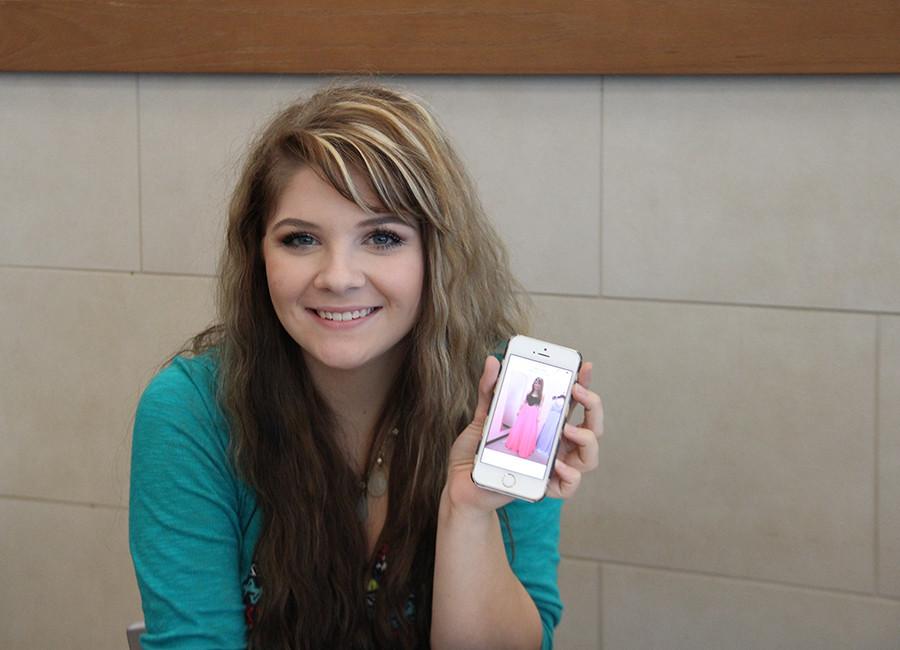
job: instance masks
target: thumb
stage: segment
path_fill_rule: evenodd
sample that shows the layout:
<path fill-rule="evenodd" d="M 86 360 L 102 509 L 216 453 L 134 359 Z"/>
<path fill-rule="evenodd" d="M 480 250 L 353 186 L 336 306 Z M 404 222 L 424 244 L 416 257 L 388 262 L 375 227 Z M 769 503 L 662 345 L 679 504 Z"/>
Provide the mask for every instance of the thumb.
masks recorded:
<path fill-rule="evenodd" d="M 451 450 L 451 464 L 457 464 L 461 466 L 470 467 L 472 463 L 472 458 L 478 448 L 492 396 L 492 391 L 497 379 L 499 371 L 499 362 L 492 356 L 486 359 L 483 372 L 479 382 L 477 406 L 472 420 L 458 436 Z"/>
<path fill-rule="evenodd" d="M 493 389 L 497 381 L 500 367 L 500 363 L 494 356 L 488 356 L 485 361 L 483 372 L 479 382 L 478 393 L 478 400 L 474 416 L 470 426 L 476 429 L 480 435 L 486 419 L 493 394 Z"/>

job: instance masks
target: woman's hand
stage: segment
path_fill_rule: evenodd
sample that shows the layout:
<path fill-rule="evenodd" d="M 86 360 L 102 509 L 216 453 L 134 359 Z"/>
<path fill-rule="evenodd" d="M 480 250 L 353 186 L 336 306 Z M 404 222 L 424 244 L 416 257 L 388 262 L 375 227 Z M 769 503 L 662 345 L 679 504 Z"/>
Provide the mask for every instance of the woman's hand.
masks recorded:
<path fill-rule="evenodd" d="M 583 406 L 584 416 L 582 423 L 577 426 L 567 422 L 564 426 L 557 454 L 557 459 L 548 485 L 547 496 L 566 499 L 571 497 L 577 490 L 582 474 L 597 468 L 599 456 L 599 437 L 603 434 L 604 420 L 603 407 L 601 397 L 588 389 L 592 378 L 592 363 L 586 362 L 581 367 L 577 381 L 573 389 L 572 399 Z"/>
<path fill-rule="evenodd" d="M 475 455 L 479 446 L 493 391 L 501 365 L 492 355 L 486 359 L 483 372 L 479 383 L 477 407 L 472 421 L 458 437 L 451 448 L 448 478 L 442 498 L 454 512 L 486 515 L 511 502 L 513 498 L 478 487 L 471 478 Z M 576 492 L 583 473 L 594 469 L 598 465 L 599 450 L 598 437 L 603 433 L 603 411 L 600 397 L 588 389 L 591 380 L 592 364 L 584 363 L 573 391 L 573 399 L 584 407 L 585 417 L 580 426 L 565 424 L 559 446 L 556 463 L 548 485 L 547 496 L 568 499 Z"/>
<path fill-rule="evenodd" d="M 459 435 L 451 448 L 447 483 L 442 498 L 442 506 L 447 505 L 456 513 L 463 513 L 475 515 L 486 515 L 511 502 L 514 498 L 480 488 L 472 481 L 471 474 L 491 401 L 493 388 L 497 381 L 500 365 L 496 358 L 490 356 L 486 359 L 483 372 L 479 382 L 477 407 L 472 421 Z"/>

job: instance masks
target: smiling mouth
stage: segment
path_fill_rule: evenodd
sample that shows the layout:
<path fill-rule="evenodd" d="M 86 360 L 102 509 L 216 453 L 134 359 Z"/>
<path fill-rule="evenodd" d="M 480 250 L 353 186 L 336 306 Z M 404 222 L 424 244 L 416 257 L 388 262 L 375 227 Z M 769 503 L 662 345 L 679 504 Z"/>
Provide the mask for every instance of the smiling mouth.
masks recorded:
<path fill-rule="evenodd" d="M 337 322 L 344 322 L 362 319 L 370 315 L 382 307 L 370 307 L 364 309 L 340 312 L 314 309 L 309 309 L 321 319 Z"/>

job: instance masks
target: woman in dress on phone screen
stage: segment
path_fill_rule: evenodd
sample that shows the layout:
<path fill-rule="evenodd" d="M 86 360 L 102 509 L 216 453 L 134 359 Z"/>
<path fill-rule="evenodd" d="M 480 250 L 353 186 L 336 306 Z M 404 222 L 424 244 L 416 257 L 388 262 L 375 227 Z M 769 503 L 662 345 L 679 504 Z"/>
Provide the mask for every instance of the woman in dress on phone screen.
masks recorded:
<path fill-rule="evenodd" d="M 538 434 L 538 419 L 543 399 L 543 381 L 542 377 L 537 377 L 534 381 L 530 390 L 519 409 L 516 417 L 505 443 L 505 447 L 515 453 L 522 458 L 529 458 L 535 451 Z"/>
<path fill-rule="evenodd" d="M 590 364 L 583 366 L 574 395 L 588 413 L 580 426 L 570 425 L 545 499 L 533 505 L 476 487 L 469 476 L 500 363 L 490 352 L 512 334 L 526 330 L 525 308 L 502 247 L 449 140 L 422 99 L 372 82 L 334 84 L 286 107 L 268 122 L 250 148 L 230 202 L 225 247 L 219 264 L 217 321 L 167 362 L 143 393 L 135 416 L 130 495 L 130 544 L 146 622 L 144 649 L 549 647 L 562 610 L 556 578 L 560 505 L 577 490 L 582 473 L 596 467 L 602 422 L 601 399 L 589 390 Z"/>

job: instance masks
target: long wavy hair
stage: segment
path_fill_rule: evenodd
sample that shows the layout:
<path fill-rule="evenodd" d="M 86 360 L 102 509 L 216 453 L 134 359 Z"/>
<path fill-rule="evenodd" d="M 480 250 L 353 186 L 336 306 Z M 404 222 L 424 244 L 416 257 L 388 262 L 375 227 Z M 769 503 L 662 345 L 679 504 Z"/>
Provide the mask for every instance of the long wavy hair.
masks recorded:
<path fill-rule="evenodd" d="M 226 243 L 219 265 L 218 323 L 195 336 L 181 353 L 199 354 L 212 349 L 219 361 L 218 399 L 229 422 L 232 458 L 239 475 L 255 493 L 264 523 L 254 554 L 263 593 L 247 643 L 252 649 L 349 648 L 416 648 L 429 646 L 437 510 L 447 475 L 450 445 L 472 417 L 483 360 L 499 342 L 527 329 L 528 299 L 510 272 L 506 252 L 485 214 L 472 183 L 446 135 L 421 98 L 368 81 L 333 83 L 277 113 L 252 143 L 229 206 Z M 393 426 L 399 428 L 390 463 L 388 514 L 378 546 L 389 545 L 389 564 L 377 593 L 374 621 L 367 616 L 364 587 L 369 564 L 364 524 L 357 514 L 359 479 L 335 439 L 335 416 L 311 380 L 298 346 L 279 322 L 269 297 L 261 244 L 269 220 L 288 181 L 303 166 L 309 166 L 344 197 L 373 215 L 377 209 L 365 203 L 349 172 L 358 171 L 367 179 L 385 210 L 419 227 L 424 245 L 425 275 L 419 318 L 403 344 L 407 356 L 380 419 L 372 447 L 376 451 Z M 409 593 L 415 594 L 416 613 L 412 622 L 402 615 Z M 374 462 L 371 450 L 366 467 Z"/>

